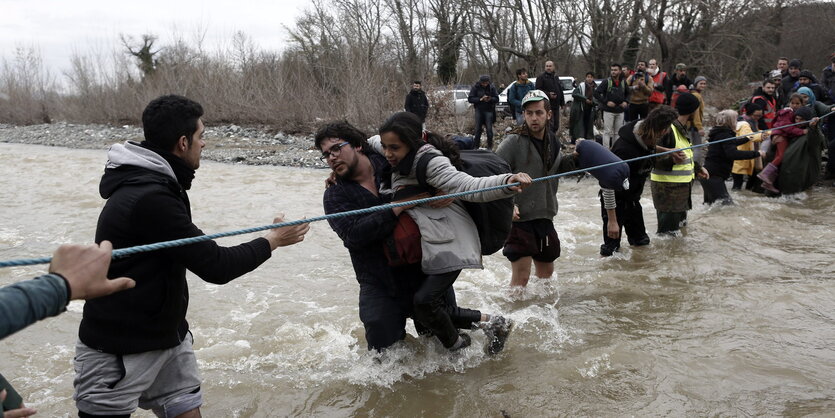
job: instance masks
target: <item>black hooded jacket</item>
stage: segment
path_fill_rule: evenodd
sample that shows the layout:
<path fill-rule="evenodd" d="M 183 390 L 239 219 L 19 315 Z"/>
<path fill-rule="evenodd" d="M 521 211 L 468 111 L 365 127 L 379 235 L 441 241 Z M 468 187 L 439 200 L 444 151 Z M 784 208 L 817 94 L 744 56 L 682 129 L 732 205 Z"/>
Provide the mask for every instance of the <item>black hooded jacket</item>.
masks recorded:
<path fill-rule="evenodd" d="M 647 147 L 642 140 L 638 139 L 634 133 L 635 127 L 639 121 L 636 120 L 628 123 L 620 128 L 618 133 L 619 137 L 612 146 L 611 151 L 617 156 L 623 160 L 631 159 L 651 155 L 654 153 L 654 147 Z M 629 167 L 629 189 L 615 192 L 618 199 L 623 198 L 636 201 L 640 199 L 647 179 L 653 167 L 653 163 L 651 157 L 627 163 Z"/>
<path fill-rule="evenodd" d="M 173 347 L 180 344 L 188 331 L 186 316 L 189 298 L 185 274 L 187 269 L 210 283 L 223 284 L 254 269 L 270 257 L 271 249 L 267 239 L 260 238 L 234 247 L 220 247 L 213 240 L 172 248 L 141 253 L 112 261 L 107 277 L 131 277 L 137 282 L 135 288 L 87 301 L 79 331 L 80 340 L 91 348 L 112 354 L 129 354 Z M 100 195 L 107 200 L 99 218 L 94 241 L 110 240 L 115 249 L 204 235 L 192 222 L 189 201 L 186 191 L 194 172 L 179 158 L 163 151 L 129 142 L 124 145 L 114 145 L 108 155 L 110 160 L 100 183 Z M 155 164 L 162 168 L 158 170 L 150 166 Z"/>
<path fill-rule="evenodd" d="M 425 121 L 428 112 L 429 106 L 428 98 L 423 90 L 412 90 L 407 94 L 404 106 L 406 112 L 410 112 L 418 116 L 423 121 Z"/>
<path fill-rule="evenodd" d="M 730 176 L 734 160 L 739 160 L 752 159 L 759 156 L 759 152 L 755 151 L 746 151 L 738 150 L 737 146 L 741 145 L 749 141 L 748 137 L 740 138 L 715 144 L 713 142 L 729 138 L 736 137 L 735 131 L 725 126 L 716 126 L 710 130 L 708 137 L 709 146 L 706 154 L 704 167 L 708 170 L 710 177 L 714 177 L 725 179 Z"/>

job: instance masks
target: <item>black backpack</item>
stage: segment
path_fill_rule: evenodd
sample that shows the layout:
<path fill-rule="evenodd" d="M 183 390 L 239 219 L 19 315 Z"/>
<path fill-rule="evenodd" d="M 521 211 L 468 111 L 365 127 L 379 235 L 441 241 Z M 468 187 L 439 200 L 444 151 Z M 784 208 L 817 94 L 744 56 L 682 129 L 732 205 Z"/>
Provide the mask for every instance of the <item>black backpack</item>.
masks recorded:
<path fill-rule="evenodd" d="M 501 249 L 508 237 L 512 226 L 513 208 L 513 197 L 505 198 L 483 203 L 463 201 L 464 206 L 476 225 L 481 245 L 481 255 L 490 255 Z M 511 173 L 509 164 L 490 150 L 460 150 L 462 165 L 459 169 L 474 177 L 481 177 Z M 416 169 L 417 179 L 421 187 L 432 188 L 426 182 L 426 173 L 429 161 L 441 155 L 432 153 L 422 155 L 418 161 Z"/>

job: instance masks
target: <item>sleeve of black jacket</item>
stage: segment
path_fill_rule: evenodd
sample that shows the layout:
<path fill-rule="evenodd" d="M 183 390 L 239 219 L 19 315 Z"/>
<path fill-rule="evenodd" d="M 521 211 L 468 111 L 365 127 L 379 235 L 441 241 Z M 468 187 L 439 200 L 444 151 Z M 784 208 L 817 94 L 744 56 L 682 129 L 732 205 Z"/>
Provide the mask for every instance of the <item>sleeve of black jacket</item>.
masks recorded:
<path fill-rule="evenodd" d="M 172 259 L 181 264 L 207 282 L 218 284 L 224 284 L 255 269 L 271 256 L 271 249 L 268 241 L 264 238 L 258 238 L 246 243 L 230 247 L 221 247 L 212 240 L 161 250 L 161 254 Z M 144 195 L 137 203 L 132 216 L 132 222 L 148 242 L 160 242 L 204 235 L 200 229 L 192 223 L 190 213 L 181 199 L 171 193 L 155 192 Z"/>
<path fill-rule="evenodd" d="M 381 242 L 391 235 L 397 223 L 398 218 L 391 209 L 379 211 L 374 211 L 366 214 L 329 218 L 328 222 L 332 228 L 342 240 L 346 248 L 356 250 L 364 248 L 377 242 Z M 332 186 L 326 190 L 323 200 L 325 214 L 339 213 L 366 208 L 359 203 L 360 198 L 351 195 L 350 190 L 344 187 Z"/>

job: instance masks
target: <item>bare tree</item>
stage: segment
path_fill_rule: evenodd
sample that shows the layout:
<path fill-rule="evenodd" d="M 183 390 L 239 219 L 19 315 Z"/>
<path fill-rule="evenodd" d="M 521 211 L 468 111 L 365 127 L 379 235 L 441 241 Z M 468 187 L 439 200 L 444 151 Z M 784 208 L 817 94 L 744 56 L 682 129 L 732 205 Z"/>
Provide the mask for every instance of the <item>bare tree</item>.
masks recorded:
<path fill-rule="evenodd" d="M 139 68 L 144 77 L 152 76 L 155 71 L 158 63 L 156 57 L 160 50 L 153 50 L 154 43 L 158 40 L 157 36 L 150 34 L 143 34 L 141 37 L 141 44 L 129 35 L 120 34 L 120 39 L 123 46 L 127 49 L 128 53 L 137 59 Z"/>
<path fill-rule="evenodd" d="M 466 10 L 463 4 L 454 0 L 427 0 L 431 12 L 437 24 L 435 35 L 435 41 L 437 49 L 437 74 L 441 84 L 449 84 L 455 81 L 457 77 L 457 66 L 463 39 L 465 34 L 464 29 Z"/>
<path fill-rule="evenodd" d="M 496 51 L 516 57 L 525 61 L 530 72 L 534 73 L 545 60 L 554 57 L 558 52 L 567 49 L 571 39 L 566 30 L 565 21 L 561 19 L 551 0 L 473 0 L 473 23 L 470 29 L 472 35 L 488 41 Z"/>

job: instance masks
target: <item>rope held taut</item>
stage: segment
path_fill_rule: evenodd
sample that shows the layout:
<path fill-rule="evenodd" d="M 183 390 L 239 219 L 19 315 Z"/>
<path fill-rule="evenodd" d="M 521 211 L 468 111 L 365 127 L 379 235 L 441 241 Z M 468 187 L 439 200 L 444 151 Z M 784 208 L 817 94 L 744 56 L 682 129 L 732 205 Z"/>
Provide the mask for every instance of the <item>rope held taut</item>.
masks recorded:
<path fill-rule="evenodd" d="M 287 226 L 291 226 L 342 217 L 358 215 L 404 206 L 417 205 L 437 200 L 461 197 L 466 195 L 496 190 L 520 185 L 517 183 L 502 185 L 489 187 L 477 190 L 461 192 L 397 203 L 392 203 L 366 208 L 285 222 L 199 236 L 112 250 L 113 259 L 124 257 L 139 253 L 187 245 L 219 238 L 256 232 Z M 538 182 L 568 176 L 606 167 L 665 155 L 677 152 L 684 149 L 692 149 L 733 140 L 757 134 L 759 132 L 753 132 L 748 134 L 682 148 L 635 158 L 603 164 L 597 166 L 536 178 L 532 182 Z M 37 258 L 0 261 L 0 268 L 51 263 L 52 257 Z M 782 126 L 787 127 L 808 123 L 807 121 Z M 835 114 L 834 111 L 819 117 L 823 119 Z"/>

